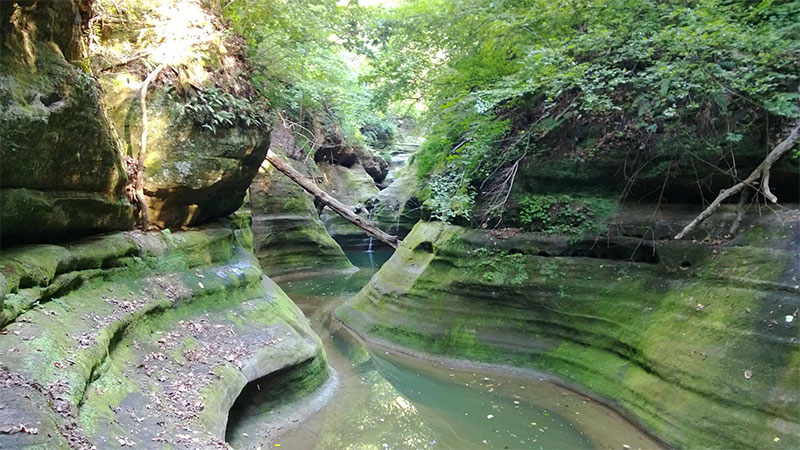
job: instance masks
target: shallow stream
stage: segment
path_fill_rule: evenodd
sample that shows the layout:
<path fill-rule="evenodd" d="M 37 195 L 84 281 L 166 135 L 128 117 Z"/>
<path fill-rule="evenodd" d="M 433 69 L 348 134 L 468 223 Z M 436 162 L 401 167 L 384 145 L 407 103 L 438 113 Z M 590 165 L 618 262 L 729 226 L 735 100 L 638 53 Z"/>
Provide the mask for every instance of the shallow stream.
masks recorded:
<path fill-rule="evenodd" d="M 279 282 L 288 295 L 298 304 L 322 339 L 330 365 L 335 371 L 334 379 L 302 402 L 270 405 L 263 413 L 236 418 L 228 431 L 228 440 L 234 448 L 329 449 L 397 449 L 401 448 L 472 449 L 580 449 L 601 448 L 620 449 L 655 448 L 659 445 L 626 420 L 608 408 L 553 383 L 492 372 L 453 368 L 445 364 L 420 360 L 365 344 L 330 316 L 334 309 L 359 291 L 391 253 L 377 251 L 347 254 L 360 271 L 351 275 L 316 275 Z M 314 408 L 325 401 L 321 409 Z"/>

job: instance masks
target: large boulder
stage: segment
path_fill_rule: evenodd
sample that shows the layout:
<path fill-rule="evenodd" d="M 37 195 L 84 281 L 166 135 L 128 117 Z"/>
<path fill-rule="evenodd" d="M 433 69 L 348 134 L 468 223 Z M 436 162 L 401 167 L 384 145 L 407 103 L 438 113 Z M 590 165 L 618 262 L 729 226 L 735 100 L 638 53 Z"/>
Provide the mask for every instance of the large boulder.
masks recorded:
<path fill-rule="evenodd" d="M 182 102 L 167 93 L 163 86 L 149 93 L 148 110 L 148 143 L 144 179 L 144 188 L 152 223 L 162 228 L 173 228 L 201 223 L 211 219 L 233 213 L 241 206 L 248 187 L 265 157 L 269 144 L 269 128 L 224 128 L 212 132 L 201 127 L 186 113 Z M 133 135 L 141 126 L 136 99 L 139 89 L 107 86 L 107 104 L 118 128 L 127 122 L 127 128 Z"/>
<path fill-rule="evenodd" d="M 0 133 L 2 137 L 0 175 L 0 237 L 4 245 L 27 241 L 55 241 L 79 235 L 128 228 L 132 221 L 132 207 L 123 193 L 127 178 L 121 154 L 101 105 L 101 92 L 92 74 L 70 62 L 81 58 L 80 45 L 81 26 L 88 2 L 75 0 L 54 1 L 0 2 L 1 37 L 0 66 Z"/>
<path fill-rule="evenodd" d="M 231 213 L 239 208 L 249 186 L 268 150 L 270 127 L 265 114 L 266 110 L 247 81 L 249 68 L 245 61 L 242 38 L 231 34 L 216 14 L 205 9 L 200 2 L 191 0 L 175 2 L 166 1 L 129 3 L 125 14 L 140 17 L 147 25 L 125 20 L 101 21 L 100 42 L 91 56 L 91 62 L 103 88 L 103 102 L 131 158 L 136 158 L 140 150 L 143 125 L 139 93 L 145 79 L 157 67 L 164 67 L 153 80 L 146 97 L 148 134 L 145 163 L 144 190 L 152 223 L 160 227 L 172 228 L 196 224 Z M 115 1 L 100 1 L 100 6 L 112 17 L 120 14 Z"/>
<path fill-rule="evenodd" d="M 380 185 L 385 181 L 389 171 L 389 165 L 387 161 L 380 156 L 368 153 L 366 153 L 361 158 L 361 162 L 364 169 L 373 179 L 376 184 Z"/>

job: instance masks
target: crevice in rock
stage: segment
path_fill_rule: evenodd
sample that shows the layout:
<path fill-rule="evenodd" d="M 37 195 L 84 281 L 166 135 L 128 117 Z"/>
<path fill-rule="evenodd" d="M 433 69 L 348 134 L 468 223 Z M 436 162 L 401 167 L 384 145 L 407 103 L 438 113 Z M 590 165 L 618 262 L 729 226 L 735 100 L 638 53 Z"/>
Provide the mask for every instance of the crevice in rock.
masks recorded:
<path fill-rule="evenodd" d="M 79 412 L 86 399 L 86 394 L 90 391 L 91 385 L 102 377 L 111 361 L 112 357 L 115 353 L 120 342 L 129 328 L 135 325 L 136 321 L 144 320 L 147 316 L 152 316 L 163 313 L 167 308 L 160 306 L 156 306 L 146 311 L 134 320 L 128 321 L 120 325 L 113 333 L 105 347 L 105 352 L 102 357 L 95 361 L 86 380 L 85 385 L 81 393 L 81 397 L 76 406 Z"/>
<path fill-rule="evenodd" d="M 414 249 L 414 251 L 429 253 L 433 253 L 434 249 L 433 248 L 433 244 L 429 241 L 424 241 L 417 245 Z"/>
<path fill-rule="evenodd" d="M 660 259 L 655 247 L 647 243 L 641 243 L 634 246 L 627 244 L 623 244 L 611 241 L 600 241 L 588 240 L 576 242 L 560 253 L 558 256 L 571 256 L 617 260 L 622 260 L 655 264 L 659 263 Z"/>
<path fill-rule="evenodd" d="M 259 417 L 259 422 L 263 424 L 263 417 L 267 416 L 267 422 L 273 422 L 281 417 L 270 417 L 275 409 L 295 401 L 315 390 L 322 385 L 327 378 L 329 370 L 324 359 L 316 355 L 312 357 L 267 374 L 248 383 L 242 390 L 230 409 L 225 434 L 225 442 L 231 442 L 238 430 L 245 428 L 249 418 Z"/>

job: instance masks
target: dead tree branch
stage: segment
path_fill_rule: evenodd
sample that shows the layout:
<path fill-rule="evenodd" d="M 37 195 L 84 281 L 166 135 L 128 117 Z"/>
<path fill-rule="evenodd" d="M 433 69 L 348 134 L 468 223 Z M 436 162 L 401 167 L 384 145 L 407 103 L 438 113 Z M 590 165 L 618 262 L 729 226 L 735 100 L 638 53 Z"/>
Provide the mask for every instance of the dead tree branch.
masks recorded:
<path fill-rule="evenodd" d="M 518 172 L 520 164 L 527 154 L 526 151 L 510 165 L 500 170 L 496 177 L 492 177 L 495 181 L 491 188 L 487 190 L 486 195 L 487 199 L 487 205 L 482 215 L 483 221 L 486 222 L 495 214 L 502 213 L 505 208 L 513 188 L 514 182 Z"/>
<path fill-rule="evenodd" d="M 269 150 L 266 159 L 275 169 L 281 172 L 313 196 L 317 200 L 330 208 L 345 219 L 357 226 L 368 235 L 396 249 L 400 243 L 397 237 L 384 232 L 373 222 L 365 219 L 354 212 L 353 208 L 340 202 L 325 192 L 308 179 L 285 162 L 276 154 Z"/>
<path fill-rule="evenodd" d="M 150 219 L 147 201 L 143 191 L 144 181 L 144 175 L 148 129 L 148 123 L 146 103 L 146 97 L 148 88 L 151 83 L 167 65 L 162 63 L 154 69 L 144 80 L 139 92 L 139 97 L 142 114 L 142 129 L 140 149 L 137 160 L 137 166 L 135 188 L 136 198 L 142 214 L 142 223 L 141 227 L 143 231 L 147 231 L 150 224 Z"/>
<path fill-rule="evenodd" d="M 723 201 L 740 192 L 747 187 L 754 187 L 760 183 L 760 187 L 756 189 L 772 203 L 777 203 L 777 198 L 771 192 L 769 186 L 770 171 L 775 162 L 779 160 L 783 155 L 787 153 L 800 138 L 800 124 L 796 124 L 787 137 L 776 146 L 747 178 L 729 188 L 722 190 L 714 201 L 703 211 L 688 224 L 687 224 L 679 234 L 675 236 L 675 239 L 681 239 L 696 228 L 697 226 L 709 217 L 717 210 Z"/>

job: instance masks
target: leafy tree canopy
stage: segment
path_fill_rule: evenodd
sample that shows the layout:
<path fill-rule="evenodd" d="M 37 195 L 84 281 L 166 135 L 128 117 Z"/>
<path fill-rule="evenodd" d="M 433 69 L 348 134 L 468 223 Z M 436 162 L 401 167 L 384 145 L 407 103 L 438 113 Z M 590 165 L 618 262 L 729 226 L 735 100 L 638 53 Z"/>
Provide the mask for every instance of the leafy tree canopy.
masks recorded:
<path fill-rule="evenodd" d="M 364 77 L 376 86 L 374 99 L 379 105 L 410 98 L 425 102 L 432 130 L 420 155 L 420 176 L 437 174 L 458 184 L 442 190 L 448 198 L 456 199 L 461 210 L 470 190 L 491 191 L 484 184 L 498 178 L 498 168 L 507 167 L 524 155 L 528 158 L 556 157 L 586 162 L 623 148 L 640 165 L 661 159 L 680 164 L 693 157 L 735 175 L 735 167 L 722 162 L 755 139 L 766 144 L 788 121 L 800 117 L 798 85 L 800 74 L 800 1 L 707 0 L 411 0 L 385 13 L 372 24 L 370 40 L 377 49 L 371 71 Z"/>
<path fill-rule="evenodd" d="M 345 4 L 332 0 L 232 0 L 223 10 L 248 43 L 255 72 L 253 78 L 262 95 L 269 100 L 274 108 L 286 111 L 295 120 L 304 124 L 312 114 L 320 118 L 328 130 L 336 129 L 343 139 L 354 143 L 363 140 L 359 128 L 377 120 L 374 114 L 369 112 L 370 91 L 358 79 L 358 72 L 364 64 L 365 45 L 362 38 L 365 34 L 363 27 L 365 18 L 376 13 L 376 9 L 360 6 L 355 1 Z"/>

